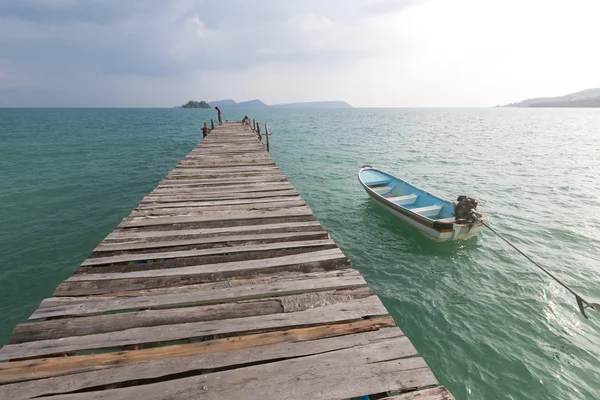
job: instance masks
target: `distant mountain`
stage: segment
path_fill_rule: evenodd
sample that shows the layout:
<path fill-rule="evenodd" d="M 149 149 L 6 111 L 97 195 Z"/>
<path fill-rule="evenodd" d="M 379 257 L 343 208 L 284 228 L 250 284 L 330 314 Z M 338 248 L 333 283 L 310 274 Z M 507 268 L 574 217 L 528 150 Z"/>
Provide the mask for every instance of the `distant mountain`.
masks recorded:
<path fill-rule="evenodd" d="M 516 103 L 512 103 L 505 106 L 506 107 L 587 107 L 600 107 L 600 88 L 595 88 L 593 89 L 589 89 L 559 97 L 555 97 L 535 98 L 526 100 Z"/>
<path fill-rule="evenodd" d="M 307 102 L 293 103 L 273 105 L 272 107 L 281 108 L 285 108 L 320 109 L 348 108 L 352 108 L 352 106 L 346 102 L 342 101 L 323 101 L 321 102 Z"/>
<path fill-rule="evenodd" d="M 246 109 L 255 108 L 264 108 L 269 107 L 264 103 L 257 99 L 248 101 L 240 102 L 239 103 L 230 99 L 225 100 L 215 101 L 209 103 L 211 107 L 228 108 L 242 108 Z"/>
<path fill-rule="evenodd" d="M 225 100 L 215 101 L 209 102 L 210 106 L 214 108 L 215 107 L 224 107 L 233 106 L 237 105 L 237 102 L 231 99 L 227 99 Z"/>

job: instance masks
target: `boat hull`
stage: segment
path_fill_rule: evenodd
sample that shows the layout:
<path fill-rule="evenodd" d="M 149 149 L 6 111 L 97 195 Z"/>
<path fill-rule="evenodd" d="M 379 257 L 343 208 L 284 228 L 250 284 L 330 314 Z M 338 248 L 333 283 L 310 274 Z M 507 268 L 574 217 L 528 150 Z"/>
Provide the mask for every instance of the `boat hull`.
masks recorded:
<path fill-rule="evenodd" d="M 470 224 L 461 224 L 435 221 L 414 213 L 407 209 L 390 201 L 383 196 L 378 194 L 370 188 L 360 177 L 360 170 L 359 172 L 359 181 L 371 199 L 379 206 L 417 230 L 426 237 L 437 242 L 468 239 L 475 236 L 481 231 L 483 224 L 479 222 L 475 222 Z"/>

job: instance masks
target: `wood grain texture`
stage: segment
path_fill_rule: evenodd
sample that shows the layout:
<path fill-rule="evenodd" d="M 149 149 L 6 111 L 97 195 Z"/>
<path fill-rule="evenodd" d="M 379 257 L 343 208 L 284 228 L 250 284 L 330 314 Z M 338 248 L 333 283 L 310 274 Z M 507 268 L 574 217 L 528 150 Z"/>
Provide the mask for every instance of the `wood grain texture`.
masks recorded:
<path fill-rule="evenodd" d="M 308 222 L 285 223 L 257 225 L 233 226 L 228 227 L 189 229 L 177 229 L 174 227 L 170 230 L 153 230 L 149 228 L 138 230 L 134 229 L 116 230 L 109 234 L 106 239 L 111 240 L 127 240 L 150 239 L 166 237 L 201 235 L 213 235 L 252 232 L 259 233 L 257 232 L 279 229 L 289 229 L 289 232 L 296 228 L 302 229 L 304 228 L 311 229 L 317 227 L 322 229 L 318 221 L 306 221 Z"/>
<path fill-rule="evenodd" d="M 11 360 L 17 358 L 27 358 L 62 354 L 76 351 L 118 348 L 122 346 L 168 342 L 203 337 L 209 335 L 234 334 L 264 330 L 282 329 L 288 327 L 298 327 L 339 322 L 357 320 L 367 317 L 384 315 L 388 312 L 376 296 L 371 296 L 366 298 L 293 313 L 257 316 L 233 319 L 169 325 L 166 326 L 134 328 L 115 332 L 63 338 L 7 345 L 0 349 L 0 360 Z"/>
<path fill-rule="evenodd" d="M 309 279 L 294 281 L 286 281 L 229 288 L 209 290 L 188 290 L 178 293 L 151 295 L 146 294 L 135 296 L 130 295 L 115 297 L 55 297 L 44 300 L 36 311 L 31 315 L 29 319 L 37 319 L 61 316 L 72 316 L 95 315 L 113 311 L 133 310 L 195 305 L 214 304 L 275 296 L 283 296 L 298 293 L 314 292 L 345 289 L 366 286 L 366 282 L 359 273 L 336 277 Z"/>
<path fill-rule="evenodd" d="M 222 247 L 218 247 L 206 249 L 177 251 L 130 253 L 120 255 L 104 257 L 89 258 L 80 265 L 84 266 L 89 266 L 111 264 L 138 261 L 166 259 L 203 256 L 204 255 L 223 254 L 239 252 L 245 252 L 292 248 L 302 248 L 323 246 L 335 244 L 331 239 L 322 239 L 320 240 L 311 240 L 288 242 L 280 242 L 258 245 L 242 245 Z"/>
<path fill-rule="evenodd" d="M 49 358 L 21 361 L 16 361 L 0 363 L 0 384 L 18 382 L 110 368 L 130 364 L 195 355 L 217 353 L 259 346 L 288 342 L 299 342 L 371 331 L 395 326 L 393 319 L 389 317 L 383 317 L 346 323 L 323 325 L 305 328 L 295 328 L 282 331 L 266 332 L 234 337 L 160 347 L 154 347 L 146 349 L 55 358 Z"/>
<path fill-rule="evenodd" d="M 79 274 L 68 278 L 65 282 L 138 278 L 192 275 L 201 274 L 213 274 L 227 272 L 237 272 L 247 270 L 263 270 L 280 266 L 301 264 L 333 260 L 348 260 L 338 248 L 324 250 L 279 257 L 275 257 L 263 259 L 200 265 L 187 267 L 116 273 Z"/>
<path fill-rule="evenodd" d="M 51 395 L 48 399 L 62 398 L 66 400 L 85 399 L 100 399 L 109 400 L 126 398 L 130 400 L 161 400 L 168 399 L 195 400 L 200 398 L 210 400 L 232 399 L 263 400 L 267 392 L 272 399 L 342 399 L 366 394 L 400 390 L 437 384 L 436 380 L 422 358 L 393 359 L 399 353 L 391 351 L 390 344 L 375 344 L 289 360 L 212 373 L 140 386 L 115 389 L 103 392 L 91 392 L 55 397 Z"/>
<path fill-rule="evenodd" d="M 338 352 L 350 349 L 371 353 L 375 356 L 372 362 L 414 356 L 418 353 L 407 338 L 403 336 L 399 329 L 382 329 L 382 330 L 324 339 L 292 343 L 287 342 L 224 352 L 180 357 L 133 364 L 49 379 L 42 382 L 32 381 L 0 386 L 0 398 L 27 399 L 37 396 L 64 393 L 99 386 L 126 382 L 133 379 L 154 379 L 172 375 L 197 371 L 232 368 L 253 363 L 309 356 L 331 352 Z"/>
<path fill-rule="evenodd" d="M 9 344 L 14 344 L 73 336 L 79 336 L 116 331 L 139 327 L 164 325 L 235 318 L 299 311 L 367 297 L 374 295 L 369 287 L 360 287 L 355 289 L 339 290 L 298 294 L 281 297 L 263 298 L 255 300 L 180 308 L 172 308 L 149 310 L 82 317 L 51 319 L 40 321 L 19 324 L 13 331 L 9 340 Z M 156 291 L 151 289 L 138 292 L 137 294 Z M 185 289 L 185 287 L 169 288 L 170 289 Z M 208 286 L 204 284 L 195 286 L 200 287 Z"/>

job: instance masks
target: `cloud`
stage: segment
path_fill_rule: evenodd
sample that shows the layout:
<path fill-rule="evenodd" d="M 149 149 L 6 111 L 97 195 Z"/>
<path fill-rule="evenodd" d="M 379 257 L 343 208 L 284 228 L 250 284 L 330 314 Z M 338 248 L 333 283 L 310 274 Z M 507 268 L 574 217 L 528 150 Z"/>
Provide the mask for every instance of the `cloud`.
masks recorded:
<path fill-rule="evenodd" d="M 599 9 L 595 2 L 583 0 L 570 6 L 572 13 L 566 13 L 565 6 L 534 0 L 525 4 L 518 1 L 486 2 L 475 0 L 370 0 L 256 0 L 252 1 L 230 0 L 0 0 L 0 69 L 1 77 L 0 104 L 19 105 L 40 105 L 140 106 L 173 105 L 190 99 L 255 98 L 273 102 L 335 98 L 359 105 L 458 105 L 508 102 L 532 95 L 553 94 L 599 84 L 594 81 L 600 60 L 589 49 L 594 47 L 593 17 Z M 568 74 L 574 59 L 581 73 Z"/>

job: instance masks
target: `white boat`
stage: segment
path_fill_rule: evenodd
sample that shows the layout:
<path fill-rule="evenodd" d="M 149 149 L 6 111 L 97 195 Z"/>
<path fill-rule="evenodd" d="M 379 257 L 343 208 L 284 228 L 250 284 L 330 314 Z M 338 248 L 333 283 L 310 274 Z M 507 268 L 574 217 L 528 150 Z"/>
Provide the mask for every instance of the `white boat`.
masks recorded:
<path fill-rule="evenodd" d="M 358 177 L 361 184 L 369 195 L 375 202 L 400 219 L 405 221 L 424 235 L 437 242 L 467 239 L 478 234 L 484 225 L 480 222 L 488 217 L 475 210 L 478 204 L 474 199 L 461 195 L 455 203 L 445 200 L 389 174 L 365 164 L 359 171 Z"/>

